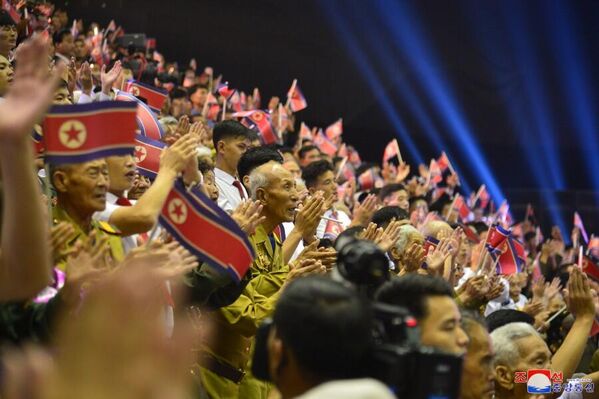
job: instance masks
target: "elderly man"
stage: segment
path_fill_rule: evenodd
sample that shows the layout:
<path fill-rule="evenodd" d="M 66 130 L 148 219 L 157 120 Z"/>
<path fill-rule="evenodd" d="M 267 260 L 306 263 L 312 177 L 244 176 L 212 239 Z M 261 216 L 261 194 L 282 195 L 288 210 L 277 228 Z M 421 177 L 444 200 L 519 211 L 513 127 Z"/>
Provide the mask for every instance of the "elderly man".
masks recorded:
<path fill-rule="evenodd" d="M 586 276 L 578 269 L 574 269 L 570 276 L 568 287 L 570 311 L 575 317 L 575 322 L 558 350 L 552 355 L 546 343 L 535 329 L 529 324 L 520 322 L 508 324 L 494 330 L 491 334 L 495 356 L 495 365 L 496 399 L 520 399 L 529 398 L 526 383 L 518 383 L 517 372 L 525 372 L 532 369 L 547 369 L 563 374 L 564 383 L 572 376 L 582 356 L 595 315 L 594 303 Z M 583 397 L 581 393 L 564 393 L 563 398 L 579 398 Z M 595 380 L 595 375 L 590 375 L 591 379 Z"/>
<path fill-rule="evenodd" d="M 463 364 L 462 376 L 460 394 L 460 399 L 493 399 L 495 393 L 494 384 L 495 378 L 494 361 L 494 354 L 490 336 L 488 332 L 484 321 L 476 314 L 464 313 L 462 320 L 462 325 L 469 338 L 469 342 Z"/>
<path fill-rule="evenodd" d="M 267 384 L 258 381 L 246 374 L 249 366 L 252 339 L 260 323 L 273 312 L 274 305 L 285 282 L 304 274 L 321 271 L 323 267 L 321 263 L 309 258 L 313 255 L 307 250 L 296 262 L 292 269 L 284 263 L 281 240 L 273 231 L 280 223 L 292 221 L 299 200 L 295 187 L 293 176 L 276 161 L 271 161 L 254 169 L 250 175 L 250 192 L 253 199 L 260 201 L 263 207 L 262 214 L 265 220 L 250 237 L 256 256 L 249 273 L 250 280 L 240 297 L 232 304 L 219 310 L 214 316 L 216 330 L 214 342 L 204 350 L 203 366 L 200 370 L 202 382 L 208 394 L 213 398 L 267 398 L 269 388 Z"/>
<path fill-rule="evenodd" d="M 119 232 L 109 224 L 105 222 L 92 220 L 92 216 L 96 212 L 103 211 L 106 206 L 106 197 L 108 190 L 108 167 L 105 159 L 101 158 L 83 163 L 63 165 L 51 167 L 52 182 L 57 194 L 57 205 L 53 211 L 54 222 L 66 221 L 74 227 L 74 235 L 67 241 L 67 246 L 73 246 L 78 239 L 84 240 L 93 230 L 96 240 L 105 239 L 110 247 L 110 252 L 113 259 L 119 261 L 123 259 L 124 253 Z"/>

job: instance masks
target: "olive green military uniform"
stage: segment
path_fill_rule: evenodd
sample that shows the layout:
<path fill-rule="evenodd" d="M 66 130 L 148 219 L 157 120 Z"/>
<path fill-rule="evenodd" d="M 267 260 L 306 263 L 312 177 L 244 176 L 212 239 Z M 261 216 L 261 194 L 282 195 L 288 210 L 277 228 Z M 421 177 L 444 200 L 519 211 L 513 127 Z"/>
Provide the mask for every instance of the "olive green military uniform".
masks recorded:
<path fill-rule="evenodd" d="M 250 238 L 256 257 L 250 269 L 251 279 L 238 299 L 232 304 L 214 313 L 215 332 L 211 346 L 204 351 L 205 356 L 204 367 L 200 368 L 201 379 L 205 389 L 212 398 L 267 398 L 269 385 L 255 379 L 249 373 L 253 339 L 258 327 L 265 318 L 269 317 L 272 313 L 281 288 L 285 281 L 289 268 L 283 263 L 282 246 L 281 242 L 275 234 L 268 235 L 261 225 Z M 215 363 L 246 373 L 239 383 L 223 377 L 211 365 Z"/>
<path fill-rule="evenodd" d="M 122 244 L 120 233 L 117 229 L 108 223 L 103 221 L 91 220 L 90 232 L 95 231 L 97 239 L 107 236 L 109 237 L 108 243 L 113 260 L 118 262 L 124 260 L 124 250 Z M 79 225 L 75 223 L 71 217 L 61 208 L 57 206 L 53 208 L 53 219 L 55 224 L 56 224 L 62 221 L 70 223 L 74 228 L 75 232 L 66 245 L 67 249 L 75 245 L 78 239 L 84 240 L 88 235 Z M 65 258 L 58 260 L 57 267 L 64 271 L 66 260 Z"/>

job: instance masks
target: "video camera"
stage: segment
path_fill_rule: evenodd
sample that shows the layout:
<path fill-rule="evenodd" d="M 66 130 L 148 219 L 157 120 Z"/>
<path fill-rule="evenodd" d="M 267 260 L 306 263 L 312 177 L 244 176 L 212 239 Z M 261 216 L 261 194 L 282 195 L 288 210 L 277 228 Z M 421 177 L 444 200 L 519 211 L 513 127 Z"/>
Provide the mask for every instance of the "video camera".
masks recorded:
<path fill-rule="evenodd" d="M 371 241 L 359 240 L 352 238 L 344 238 L 336 243 L 338 254 L 336 277 L 352 285 L 359 292 L 366 296 L 371 303 L 375 320 L 373 328 L 374 346 L 365 367 L 365 375 L 379 380 L 388 385 L 399 399 L 425 399 L 432 398 L 455 399 L 459 398 L 462 364 L 462 358 L 421 345 L 418 323 L 405 308 L 374 301 L 374 295 L 380 286 L 390 278 L 389 261 L 383 252 Z"/>

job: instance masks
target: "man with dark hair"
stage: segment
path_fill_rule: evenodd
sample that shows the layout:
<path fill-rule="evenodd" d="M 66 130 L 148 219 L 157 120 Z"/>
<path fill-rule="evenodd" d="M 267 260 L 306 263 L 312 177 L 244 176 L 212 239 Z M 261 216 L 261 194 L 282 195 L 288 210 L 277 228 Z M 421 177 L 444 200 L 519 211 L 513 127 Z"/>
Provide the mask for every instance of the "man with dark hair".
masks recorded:
<path fill-rule="evenodd" d="M 307 188 L 311 194 L 321 191 L 326 202 L 331 204 L 324 214 L 322 219 L 317 228 L 316 233 L 317 238 L 327 238 L 334 241 L 339 234 L 352 224 L 349 216 L 341 210 L 335 208 L 334 204 L 337 200 L 337 186 L 335 182 L 335 175 L 333 167 L 327 160 L 319 160 L 309 164 L 302 170 L 302 176 L 305 182 Z"/>
<path fill-rule="evenodd" d="M 500 309 L 490 314 L 485 318 L 488 331 L 492 332 L 496 329 L 510 323 L 521 322 L 527 323 L 534 326 L 534 318 L 530 315 L 521 311 L 513 309 Z"/>
<path fill-rule="evenodd" d="M 218 203 L 221 208 L 228 212 L 232 212 L 242 201 L 248 198 L 247 192 L 240 180 L 237 171 L 238 164 L 241 157 L 247 150 L 250 144 L 250 139 L 251 131 L 239 122 L 232 120 L 226 120 L 216 124 L 213 130 L 213 141 L 216 152 L 215 172 L 216 184 L 219 190 L 219 198 Z"/>
<path fill-rule="evenodd" d="M 418 321 L 420 328 L 422 344 L 450 353 L 461 355 L 466 352 L 468 338 L 461 325 L 461 316 L 457 305 L 453 299 L 453 291 L 449 284 L 443 278 L 411 274 L 396 278 L 384 284 L 375 295 L 378 301 L 406 308 Z"/>
<path fill-rule="evenodd" d="M 298 153 L 300 165 L 302 168 L 313 162 L 320 159 L 321 156 L 320 151 L 315 145 L 307 145 L 302 147 L 301 147 Z"/>
<path fill-rule="evenodd" d="M 182 116 L 191 114 L 192 105 L 188 97 L 187 91 L 182 88 L 175 88 L 169 93 L 169 97 L 171 101 L 170 113 L 174 118 L 178 119 Z"/>
<path fill-rule="evenodd" d="M 0 10 L 0 55 L 8 59 L 10 51 L 16 47 L 17 37 L 17 28 L 14 22 L 7 12 L 3 10 Z"/>
<path fill-rule="evenodd" d="M 409 207 L 409 194 L 406 188 L 403 184 L 399 183 L 395 183 L 393 184 L 389 184 L 381 188 L 379 194 L 379 198 L 382 203 L 387 206 L 397 206 L 404 210 L 408 213 Z"/>
<path fill-rule="evenodd" d="M 495 377 L 494 362 L 494 353 L 490 337 L 486 327 L 485 321 L 477 314 L 472 312 L 464 312 L 462 315 L 462 326 L 469 338 L 469 342 L 463 364 L 460 394 L 460 399 L 493 399 L 495 392 L 494 383 Z"/>
<path fill-rule="evenodd" d="M 64 62 L 67 66 L 70 62 L 70 58 L 75 56 L 75 48 L 73 35 L 69 29 L 62 29 L 54 34 L 53 39 L 55 50 L 55 55 L 58 61 Z"/>
<path fill-rule="evenodd" d="M 363 376 L 361 368 L 364 358 L 371 346 L 371 338 L 372 314 L 367 304 L 355 292 L 339 283 L 323 277 L 313 276 L 300 279 L 289 284 L 277 303 L 267 341 L 269 374 L 284 398 L 314 398 L 335 397 L 352 398 L 365 397 L 392 398 L 390 391 L 382 384 L 373 380 L 349 380 Z"/>
<path fill-rule="evenodd" d="M 197 84 L 188 88 L 189 99 L 192 105 L 192 112 L 201 114 L 208 94 L 208 88 L 204 85 Z"/>
<path fill-rule="evenodd" d="M 398 220 L 404 220 L 408 221 L 409 219 L 407 212 L 403 209 L 397 206 L 385 206 L 374 213 L 371 220 L 373 224 L 374 223 L 379 227 L 386 228 L 393 219 Z"/>

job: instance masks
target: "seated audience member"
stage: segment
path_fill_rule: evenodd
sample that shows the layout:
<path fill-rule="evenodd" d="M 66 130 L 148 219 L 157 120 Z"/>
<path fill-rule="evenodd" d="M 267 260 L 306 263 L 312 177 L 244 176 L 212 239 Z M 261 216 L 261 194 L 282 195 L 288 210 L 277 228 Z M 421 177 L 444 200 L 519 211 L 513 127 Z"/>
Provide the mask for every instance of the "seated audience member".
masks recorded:
<path fill-rule="evenodd" d="M 299 279 L 289 284 L 277 303 L 267 341 L 268 371 L 271 379 L 281 393 L 282 398 L 300 398 L 305 399 L 328 398 L 394 398 L 391 392 L 381 383 L 375 380 L 363 378 L 363 359 L 370 349 L 372 314 L 367 304 L 352 290 L 327 278 L 314 276 Z"/>
<path fill-rule="evenodd" d="M 396 244 L 389 250 L 388 255 L 391 260 L 394 264 L 394 272 L 401 274 L 416 271 L 421 267 L 421 262 L 418 261 L 419 257 L 415 257 L 411 256 L 414 251 L 421 248 L 424 243 L 424 238 L 420 232 L 417 229 L 410 225 L 404 225 L 400 227 L 400 237 Z M 422 249 L 420 257 L 425 255 Z"/>
<path fill-rule="evenodd" d="M 403 184 L 396 183 L 398 184 L 389 184 L 382 187 L 379 193 L 379 198 L 383 205 L 388 206 L 397 206 L 407 212 L 409 211 L 409 194 L 407 190 Z"/>
<path fill-rule="evenodd" d="M 310 193 L 314 194 L 318 191 L 322 192 L 326 205 L 330 204 L 323 216 L 332 220 L 323 219 L 319 224 L 316 231 L 317 238 L 328 238 L 334 241 L 341 231 L 345 230 L 351 223 L 351 219 L 346 213 L 341 210 L 336 209 L 334 204 L 337 200 L 337 187 L 335 181 L 335 176 L 333 166 L 327 161 L 322 160 L 310 163 L 302 170 L 302 176 Z"/>
<path fill-rule="evenodd" d="M 186 135 L 171 146 L 165 149 L 160 159 L 159 171 L 153 183 L 143 195 L 136 201 L 132 202 L 126 197 L 126 193 L 132 186 L 135 176 L 135 161 L 132 155 L 122 156 L 113 156 L 106 158 L 109 178 L 109 187 L 106 196 L 106 206 L 104 210 L 93 215 L 94 219 L 108 222 L 116 227 L 124 237 L 123 242 L 126 253 L 138 245 L 134 235 L 149 232 L 157 222 L 165 201 L 179 174 L 185 171 L 190 162 L 194 165 L 193 159 L 196 155 L 197 138 L 191 135 Z M 200 178 L 198 173 L 196 169 L 190 174 L 185 174 L 184 179 L 189 183 L 195 182 L 199 184 Z"/>
<path fill-rule="evenodd" d="M 376 295 L 378 301 L 406 308 L 418 321 L 420 328 L 422 344 L 453 354 L 465 354 L 468 343 L 468 338 L 461 325 L 461 316 L 457 305 L 453 299 L 453 291 L 450 285 L 443 279 L 438 277 L 424 276 L 416 274 L 410 274 L 406 276 L 395 278 L 381 286 Z"/>
<path fill-rule="evenodd" d="M 314 145 L 307 145 L 302 147 L 301 147 L 298 153 L 299 161 L 301 168 L 305 167 L 312 162 L 322 159 L 321 158 L 320 150 Z"/>
<path fill-rule="evenodd" d="M 553 355 L 546 343 L 540 335 L 529 323 L 510 323 L 496 329 L 491 334 L 495 354 L 496 398 L 528 398 L 526 384 L 519 384 L 514 382 L 515 372 L 533 369 L 548 369 L 562 372 L 564 381 L 572 377 L 583 354 L 588 336 L 595 317 L 595 306 L 586 276 L 576 268 L 571 274 L 568 284 L 569 310 L 575 316 L 575 321 L 559 349 Z M 564 398 L 582 397 L 582 395 L 573 396 L 565 394 Z"/>
<path fill-rule="evenodd" d="M 469 340 L 466 354 L 464 358 L 460 394 L 460 399 L 493 399 L 495 394 L 495 381 L 494 354 L 490 336 L 488 332 L 484 321 L 477 314 L 473 313 L 464 312 L 462 316 L 462 325 L 464 330 L 468 336 Z"/>
<path fill-rule="evenodd" d="M 401 208 L 397 206 L 384 206 L 376 211 L 372 216 L 371 222 L 376 224 L 379 228 L 380 227 L 386 228 L 392 220 L 401 221 L 405 221 L 407 224 L 408 218 L 407 212 Z"/>
<path fill-rule="evenodd" d="M 241 397 L 266 398 L 269 390 L 267 384 L 257 381 L 250 375 L 246 374 L 253 337 L 259 324 L 272 313 L 275 303 L 284 284 L 297 276 L 313 272 L 323 272 L 324 267 L 320 261 L 314 260 L 313 252 L 306 251 L 295 262 L 291 270 L 284 262 L 280 238 L 274 233 L 274 229 L 281 223 L 293 220 L 299 199 L 296 192 L 291 174 L 275 161 L 271 161 L 254 169 L 250 175 L 250 190 L 252 198 L 259 201 L 263 207 L 261 213 L 265 220 L 249 238 L 256 255 L 250 270 L 250 280 L 240 296 L 234 303 L 217 311 L 214 316 L 216 332 L 214 342 L 204 351 L 201 372 L 202 383 L 210 397 L 217 398 L 223 397 L 232 398 Z"/>
<path fill-rule="evenodd" d="M 250 145 L 250 139 L 251 131 L 240 123 L 236 121 L 226 120 L 217 124 L 213 130 L 213 141 L 216 152 L 215 171 L 216 184 L 219 190 L 219 198 L 218 203 L 221 208 L 228 212 L 232 212 L 242 201 L 248 198 L 248 194 L 237 173 L 237 169 L 238 163 L 242 155 L 246 152 Z"/>
<path fill-rule="evenodd" d="M 0 55 L 8 59 L 10 53 L 16 46 L 18 34 L 16 25 L 13 20 L 7 12 L 3 10 L 0 10 Z"/>

